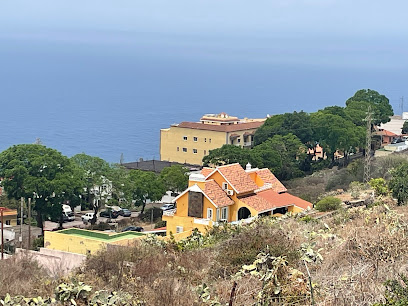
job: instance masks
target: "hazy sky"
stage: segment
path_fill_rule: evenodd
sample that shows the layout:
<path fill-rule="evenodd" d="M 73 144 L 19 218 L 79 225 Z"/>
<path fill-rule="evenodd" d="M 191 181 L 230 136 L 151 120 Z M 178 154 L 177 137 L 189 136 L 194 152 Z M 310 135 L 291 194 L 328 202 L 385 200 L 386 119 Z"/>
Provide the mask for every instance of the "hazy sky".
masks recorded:
<path fill-rule="evenodd" d="M 0 0 L 0 39 L 39 40 L 110 44 L 119 42 L 125 46 L 134 44 L 161 53 L 155 47 L 166 46 L 166 56 L 206 57 L 225 60 L 261 61 L 294 64 L 301 63 L 311 65 L 341 67 L 348 65 L 369 68 L 372 64 L 380 67 L 399 68 L 408 66 L 407 51 L 408 18 L 405 17 L 408 10 L 408 2 L 402 1 L 297 0 L 275 0 L 259 1 L 225 0 L 172 0 L 120 1 L 92 0 L 82 1 Z"/>

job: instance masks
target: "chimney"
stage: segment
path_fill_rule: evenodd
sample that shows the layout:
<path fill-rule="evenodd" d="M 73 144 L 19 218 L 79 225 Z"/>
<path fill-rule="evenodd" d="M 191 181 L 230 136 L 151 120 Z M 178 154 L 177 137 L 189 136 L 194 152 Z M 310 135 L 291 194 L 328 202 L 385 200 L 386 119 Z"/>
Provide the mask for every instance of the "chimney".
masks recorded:
<path fill-rule="evenodd" d="M 247 172 L 249 170 L 251 170 L 251 164 L 249 162 L 246 164 L 246 168 Z"/>

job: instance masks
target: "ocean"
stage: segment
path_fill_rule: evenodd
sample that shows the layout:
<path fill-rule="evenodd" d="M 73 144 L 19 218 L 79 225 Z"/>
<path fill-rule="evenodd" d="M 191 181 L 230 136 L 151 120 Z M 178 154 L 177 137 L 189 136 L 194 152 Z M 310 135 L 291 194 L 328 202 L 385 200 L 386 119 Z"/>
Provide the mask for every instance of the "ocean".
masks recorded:
<path fill-rule="evenodd" d="M 119 162 L 122 153 L 126 162 L 143 159 L 159 159 L 159 145 L 160 129 L 182 121 L 198 121 L 203 114 L 224 112 L 238 117 L 257 117 L 301 110 L 312 112 L 329 105 L 344 105 L 346 99 L 362 88 L 374 89 L 388 96 L 396 112 L 400 112 L 399 106 L 400 96 L 407 82 L 407 69 L 386 69 L 382 67 L 355 68 L 348 66 L 325 67 L 320 65 L 254 61 L 231 57 L 195 56 L 186 50 L 178 56 L 169 55 L 166 49 L 150 52 L 148 48 L 140 48 L 136 45 L 114 45 L 45 40 L 20 40 L 3 38 L 0 42 L 0 97 L 1 115 L 0 151 L 14 144 L 32 143 L 39 137 L 43 144 L 56 149 L 68 156 L 83 152 L 100 157 L 110 162 Z"/>

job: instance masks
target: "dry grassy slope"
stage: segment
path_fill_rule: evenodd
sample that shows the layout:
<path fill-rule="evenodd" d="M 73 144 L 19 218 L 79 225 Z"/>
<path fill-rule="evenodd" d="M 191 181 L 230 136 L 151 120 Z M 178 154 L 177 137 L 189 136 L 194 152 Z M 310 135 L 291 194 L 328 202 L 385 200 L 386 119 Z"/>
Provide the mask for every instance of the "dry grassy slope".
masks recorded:
<path fill-rule="evenodd" d="M 144 299 L 148 305 L 160 305 L 164 302 L 168 305 L 201 305 L 196 290 L 198 285 L 208 284 L 211 300 L 216 299 L 223 303 L 228 302 L 233 282 L 231 276 L 244 264 L 251 263 L 259 252 L 269 246 L 271 253 L 276 256 L 284 256 L 288 262 L 288 267 L 298 269 L 306 274 L 300 251 L 305 244 L 313 245 L 313 251 L 323 256 L 323 261 L 308 263 L 316 291 L 316 302 L 321 305 L 369 305 L 381 299 L 384 291 L 383 282 L 388 279 L 393 278 L 399 273 L 407 273 L 408 246 L 406 239 L 408 232 L 408 207 L 395 207 L 391 199 L 381 199 L 387 206 L 382 204 L 369 209 L 355 208 L 348 210 L 341 210 L 330 216 L 315 221 L 301 218 L 286 218 L 277 222 L 268 218 L 259 221 L 250 226 L 243 227 L 238 230 L 230 228 L 216 230 L 202 241 L 205 245 L 182 251 L 175 250 L 177 245 L 168 245 L 164 248 L 142 244 L 133 247 L 113 250 L 89 258 L 83 268 L 72 276 L 91 285 L 96 289 L 122 290 Z M 41 295 L 49 295 L 58 281 L 45 276 L 38 269 L 29 265 L 25 261 L 24 269 L 17 268 L 20 264 L 12 261 L 0 262 L 0 297 L 7 292 L 14 294 Z M 254 277 L 247 276 L 239 280 L 234 305 L 254 305 L 262 283 Z M 284 275 L 280 275 L 283 290 L 283 300 L 304 305 L 310 299 L 307 283 L 297 284 Z"/>

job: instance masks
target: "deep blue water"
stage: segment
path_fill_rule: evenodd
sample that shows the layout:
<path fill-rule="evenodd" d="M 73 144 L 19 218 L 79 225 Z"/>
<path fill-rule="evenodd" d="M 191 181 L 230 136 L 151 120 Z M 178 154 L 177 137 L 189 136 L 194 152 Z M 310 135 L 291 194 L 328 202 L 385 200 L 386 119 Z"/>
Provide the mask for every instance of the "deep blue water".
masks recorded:
<path fill-rule="evenodd" d="M 69 156 L 82 152 L 102 157 L 110 162 L 118 162 L 122 152 L 126 161 L 133 161 L 139 158 L 159 158 L 159 130 L 179 121 L 197 121 L 202 114 L 224 112 L 242 117 L 264 117 L 268 114 L 305 110 L 311 112 L 329 105 L 344 105 L 344 101 L 360 88 L 372 88 L 388 96 L 394 108 L 398 112 L 399 98 L 408 81 L 407 69 L 363 68 L 355 68 L 338 65 L 334 68 L 302 64 L 267 63 L 260 61 L 222 60 L 208 56 L 168 56 L 165 49 L 152 52 L 145 48 L 123 45 L 117 46 L 83 43 L 21 41 L 2 39 L 0 43 L 0 104 L 1 108 L 0 127 L 0 151 L 14 144 L 33 143 L 38 136 L 45 145 L 56 149 Z"/>

